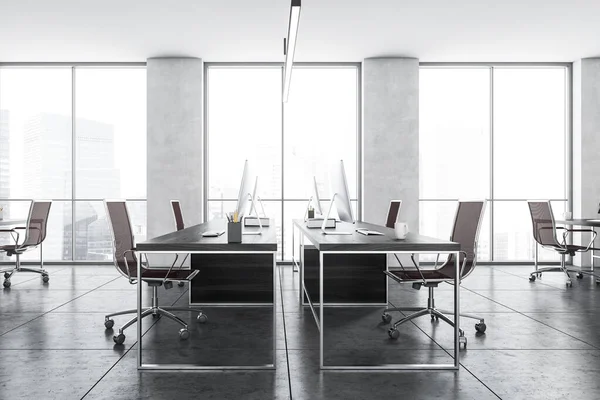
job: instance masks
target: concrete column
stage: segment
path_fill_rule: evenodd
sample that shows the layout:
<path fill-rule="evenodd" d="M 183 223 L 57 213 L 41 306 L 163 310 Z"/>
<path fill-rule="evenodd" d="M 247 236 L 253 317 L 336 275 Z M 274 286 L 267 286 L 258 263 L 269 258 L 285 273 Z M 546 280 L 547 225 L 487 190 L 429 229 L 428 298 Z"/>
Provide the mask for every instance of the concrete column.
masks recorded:
<path fill-rule="evenodd" d="M 572 155 L 573 169 L 573 215 L 577 217 L 590 218 L 599 217 L 598 210 L 600 199 L 600 155 L 600 58 L 587 58 L 574 63 L 573 70 L 573 151 Z M 576 265 L 590 266 L 590 254 L 583 254 L 576 257 L 574 261 Z M 575 239 L 575 244 L 589 240 L 587 236 Z M 600 243 L 600 238 L 596 243 Z"/>
<path fill-rule="evenodd" d="M 390 200 L 400 198 L 403 202 L 399 219 L 408 223 L 411 232 L 419 232 L 419 124 L 419 60 L 414 58 L 370 58 L 364 60 L 363 70 L 363 217 L 365 221 L 384 225 Z"/>
<path fill-rule="evenodd" d="M 148 239 L 176 230 L 169 200 L 176 199 L 181 201 L 186 227 L 202 222 L 203 200 L 202 196 L 203 176 L 203 64 L 200 58 L 152 58 L 147 60 L 147 207 Z"/>

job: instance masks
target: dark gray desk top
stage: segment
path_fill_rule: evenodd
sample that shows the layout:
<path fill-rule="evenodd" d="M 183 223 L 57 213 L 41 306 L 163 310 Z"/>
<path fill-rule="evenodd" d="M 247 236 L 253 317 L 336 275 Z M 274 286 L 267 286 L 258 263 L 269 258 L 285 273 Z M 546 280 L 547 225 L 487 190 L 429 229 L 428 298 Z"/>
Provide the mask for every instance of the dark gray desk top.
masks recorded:
<path fill-rule="evenodd" d="M 296 218 L 293 222 L 305 235 L 312 244 L 320 251 L 366 251 L 415 252 L 424 251 L 447 252 L 460 251 L 460 243 L 423 236 L 410 232 L 406 239 L 400 240 L 395 238 L 393 229 L 382 226 L 361 222 L 353 224 L 338 222 L 336 230 L 342 231 L 353 232 L 353 235 L 326 235 L 322 233 L 321 229 L 307 228 L 305 221 Z M 365 236 L 354 231 L 358 228 L 365 228 L 383 233 L 386 236 L 374 235 Z"/>
<path fill-rule="evenodd" d="M 573 219 L 569 220 L 555 220 L 555 223 L 559 224 L 568 225 L 579 226 L 600 227 L 600 219 Z"/>
<path fill-rule="evenodd" d="M 272 220 L 269 227 L 262 227 L 262 235 L 243 235 L 242 239 L 242 243 L 227 243 L 227 232 L 218 237 L 202 237 L 202 232 L 217 230 L 226 230 L 226 220 L 214 220 L 209 222 L 189 227 L 180 231 L 173 232 L 136 244 L 136 249 L 140 251 L 190 252 L 215 251 L 241 252 L 264 251 L 277 251 L 276 227 Z M 246 227 L 245 230 L 249 232 L 258 231 L 260 228 Z"/>

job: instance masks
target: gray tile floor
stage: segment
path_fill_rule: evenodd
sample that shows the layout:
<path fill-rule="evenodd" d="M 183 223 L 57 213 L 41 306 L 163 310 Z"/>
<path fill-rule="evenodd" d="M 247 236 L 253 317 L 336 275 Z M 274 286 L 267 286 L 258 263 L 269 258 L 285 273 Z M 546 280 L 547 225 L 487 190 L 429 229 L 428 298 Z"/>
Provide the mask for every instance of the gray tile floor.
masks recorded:
<path fill-rule="evenodd" d="M 311 314 L 298 305 L 298 275 L 288 266 L 279 267 L 278 302 L 276 317 L 276 371 L 220 372 L 137 372 L 136 367 L 135 325 L 128 329 L 125 346 L 114 346 L 112 333 L 104 330 L 104 313 L 135 307 L 135 289 L 110 266 L 51 266 L 51 281 L 44 285 L 38 276 L 24 273 L 13 276 L 11 288 L 0 291 L 0 399 L 133 399 L 137 398 L 166 399 L 373 399 L 396 398 L 425 399 L 599 399 L 600 393 L 600 289 L 590 277 L 574 281 L 574 287 L 566 289 L 561 274 L 547 274 L 533 284 L 526 279 L 530 266 L 480 266 L 464 282 L 461 298 L 461 309 L 485 316 L 488 329 L 485 335 L 476 335 L 472 320 L 461 320 L 469 341 L 467 350 L 461 351 L 461 370 L 456 372 L 321 372 L 318 367 L 318 333 Z M 336 309 L 326 312 L 326 360 L 338 362 L 428 362 L 451 361 L 452 329 L 442 323 L 432 323 L 427 317 L 400 327 L 400 339 L 392 342 L 386 335 L 387 326 L 380 322 L 381 308 Z M 257 361 L 274 356 L 271 341 L 273 317 L 262 309 L 228 309 L 206 308 L 210 321 L 205 325 L 191 325 L 192 335 L 188 342 L 179 342 L 173 335 L 179 327 L 167 319 L 144 319 L 144 349 L 149 358 L 175 362 L 196 357 L 214 362 Z M 393 285 L 390 290 L 390 301 L 396 305 L 416 306 L 426 303 L 427 291 Z M 161 305 L 187 303 L 187 287 L 167 290 L 160 288 Z M 436 301 L 439 308 L 452 308 L 452 287 L 446 286 L 436 291 Z M 117 327 L 130 317 L 116 318 Z M 181 318 L 194 318 L 191 313 L 180 313 Z"/>

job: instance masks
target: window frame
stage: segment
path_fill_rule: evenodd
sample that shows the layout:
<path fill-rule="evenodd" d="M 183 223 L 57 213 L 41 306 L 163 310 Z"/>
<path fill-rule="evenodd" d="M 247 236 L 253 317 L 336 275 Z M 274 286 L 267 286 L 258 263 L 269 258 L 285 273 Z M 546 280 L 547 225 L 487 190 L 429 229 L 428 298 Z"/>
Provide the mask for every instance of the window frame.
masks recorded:
<path fill-rule="evenodd" d="M 44 261 L 47 265 L 66 264 L 71 264 L 75 265 L 80 264 L 107 264 L 112 265 L 114 261 L 78 260 L 73 259 L 76 253 L 76 234 L 75 230 L 76 222 L 76 204 L 83 202 L 104 201 L 104 198 L 76 198 L 76 176 L 77 172 L 76 165 L 76 94 L 76 74 L 78 69 L 92 68 L 105 69 L 109 68 L 122 69 L 128 68 L 145 70 L 147 66 L 147 62 L 36 62 L 0 62 L 0 75 L 3 69 L 16 69 L 20 68 L 37 69 L 68 68 L 71 70 L 71 181 L 71 194 L 70 198 L 52 198 L 51 201 L 62 202 L 71 202 L 71 259 L 52 260 Z M 27 198 L 8 197 L 4 199 L 0 199 L 9 202 L 19 202 L 30 201 L 33 199 Z M 147 202 L 147 194 L 142 198 L 129 198 L 124 200 L 130 202 Z M 7 263 L 0 260 L 0 265 Z"/>
<path fill-rule="evenodd" d="M 487 197 L 490 222 L 490 260 L 479 262 L 483 264 L 533 264 L 535 261 L 525 260 L 515 260 L 501 261 L 495 260 L 494 253 L 494 202 L 513 202 L 531 200 L 524 198 L 495 198 L 494 189 L 494 70 L 502 68 L 565 68 L 565 111 L 564 166 L 565 175 L 564 188 L 565 198 L 547 200 L 558 202 L 566 202 L 566 211 L 573 212 L 573 164 L 572 160 L 573 154 L 573 62 L 419 62 L 419 69 L 468 68 L 488 68 L 490 72 L 490 136 L 489 140 L 490 170 L 490 194 L 488 199 Z M 458 201 L 459 199 L 447 199 L 422 198 L 419 192 L 419 203 L 429 201 Z M 555 262 L 540 262 L 537 264 L 555 264 Z M 569 263 L 573 258 L 569 257 Z"/>
<path fill-rule="evenodd" d="M 281 70 L 281 77 L 283 85 L 283 73 L 284 63 L 278 62 L 204 62 L 204 74 L 203 79 L 204 83 L 203 98 L 204 117 L 203 124 L 203 160 L 202 164 L 203 174 L 202 196 L 203 201 L 202 219 L 205 223 L 208 215 L 209 201 L 237 201 L 237 199 L 212 199 L 208 198 L 209 190 L 209 161 L 210 155 L 209 108 L 208 99 L 210 87 L 209 82 L 209 69 L 214 67 L 229 68 L 245 67 L 249 68 L 276 67 Z M 357 77 L 356 84 L 357 93 L 356 108 L 356 147 L 357 151 L 356 158 L 356 197 L 350 200 L 357 205 L 357 220 L 362 220 L 362 63 L 358 62 L 295 62 L 293 68 L 329 68 L 344 67 L 355 68 Z M 285 202 L 307 202 L 308 198 L 304 199 L 296 198 L 285 198 L 285 183 L 285 162 L 284 158 L 285 150 L 285 104 L 281 102 L 281 177 L 281 198 L 275 199 L 262 199 L 263 202 L 277 202 L 281 204 L 281 219 L 282 223 L 281 232 L 282 242 L 280 263 L 290 263 L 292 258 L 286 259 L 285 248 L 286 244 L 285 239 L 286 228 L 285 215 Z M 329 201 L 329 198 L 322 198 L 321 201 Z"/>

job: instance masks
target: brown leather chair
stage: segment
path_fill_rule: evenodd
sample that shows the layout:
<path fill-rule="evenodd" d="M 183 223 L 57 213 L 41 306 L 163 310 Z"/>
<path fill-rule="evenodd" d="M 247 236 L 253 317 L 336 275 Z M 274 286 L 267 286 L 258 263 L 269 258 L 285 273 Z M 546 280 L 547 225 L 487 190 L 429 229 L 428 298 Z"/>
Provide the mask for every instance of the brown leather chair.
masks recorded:
<path fill-rule="evenodd" d="M 566 266 L 566 255 L 574 256 L 578 252 L 586 252 L 590 250 L 598 250 L 591 247 L 594 242 L 596 235 L 595 231 L 591 229 L 568 229 L 556 226 L 550 201 L 528 201 L 528 205 L 531 217 L 534 240 L 544 248 L 558 252 L 561 257 L 561 263 L 559 267 L 550 267 L 540 268 L 531 273 L 529 279 L 533 283 L 537 277 L 541 277 L 542 272 L 562 272 L 567 276 L 566 287 L 572 287 L 572 282 L 569 272 L 575 272 L 578 279 L 582 279 L 584 274 L 594 275 L 593 272 L 583 271 L 579 269 L 568 269 Z M 581 233 L 591 233 L 591 240 L 587 246 L 567 244 L 566 240 L 569 234 L 574 232 Z M 558 230 L 563 232 L 562 242 L 558 240 L 556 234 Z"/>
<path fill-rule="evenodd" d="M 408 311 L 415 312 L 393 323 L 388 332 L 390 338 L 395 339 L 399 338 L 398 326 L 411 320 L 426 315 L 430 315 L 432 321 L 441 319 L 453 327 L 455 323 L 444 314 L 451 314 L 455 312 L 435 308 L 434 289 L 441 283 L 454 283 L 455 271 L 455 256 L 451 253 L 446 259 L 444 263 L 438 266 L 438 258 L 433 268 L 418 267 L 413 254 L 412 258 L 414 268 L 404 268 L 401 263 L 399 268 L 393 268 L 385 272 L 388 277 L 400 284 L 410 283 L 414 289 L 419 289 L 423 286 L 427 287 L 429 291 L 427 307 L 387 307 L 382 316 L 384 323 L 390 323 L 392 318 L 388 311 Z M 465 278 L 475 269 L 477 258 L 477 244 L 479 233 L 483 218 L 485 207 L 485 201 L 459 201 L 452 233 L 450 240 L 461 244 L 461 248 L 459 262 L 460 266 L 460 281 Z M 484 333 L 486 329 L 484 318 L 469 314 L 460 314 L 460 316 L 479 320 L 475 327 L 478 333 Z M 460 336 L 460 342 L 466 349 L 467 341 L 462 328 L 459 332 Z"/>
<path fill-rule="evenodd" d="M 4 272 L 4 279 L 3 286 L 8 289 L 11 285 L 10 277 L 16 272 L 32 272 L 40 274 L 44 283 L 49 281 L 49 275 L 47 271 L 43 269 L 43 253 L 42 244 L 46 237 L 47 229 L 47 223 L 52 202 L 49 200 L 34 200 L 31 204 L 27 221 L 27 226 L 23 227 L 16 227 L 9 229 L 0 229 L 0 232 L 10 233 L 14 240 L 14 244 L 0 245 L 0 252 L 4 252 L 9 256 L 16 255 L 16 266 L 0 269 L 0 273 Z M 27 251 L 37 248 L 40 247 L 40 268 L 36 268 L 22 267 L 20 263 L 20 255 Z M 20 242 L 20 238 L 19 231 L 25 230 L 24 240 Z"/>
<path fill-rule="evenodd" d="M 395 228 L 395 224 L 398 220 L 402 204 L 402 200 L 391 200 L 390 203 L 389 207 L 385 226 L 393 229 Z"/>
<path fill-rule="evenodd" d="M 198 312 L 197 321 L 204 324 L 207 320 L 207 316 L 199 309 L 190 307 L 158 307 L 158 288 L 163 285 L 167 288 L 171 287 L 173 281 L 190 281 L 197 275 L 198 271 L 184 270 L 180 268 L 174 268 L 175 262 L 168 268 L 150 268 L 146 261 L 141 270 L 141 277 L 137 276 L 137 258 L 135 252 L 134 241 L 128 211 L 125 201 L 113 201 L 105 200 L 105 205 L 114 243 L 114 263 L 119 273 L 128 279 L 131 284 L 136 284 L 138 278 L 147 283 L 152 289 L 152 306 L 142 308 L 142 318 L 149 316 L 164 316 L 184 326 L 179 332 L 180 339 L 184 340 L 189 337 L 188 324 L 169 311 L 187 311 Z M 137 309 L 132 309 L 105 315 L 105 329 L 111 329 L 115 325 L 112 317 L 127 314 L 137 313 Z M 113 338 L 116 344 L 122 344 L 125 340 L 124 330 L 137 321 L 137 315 L 122 326 Z"/>

